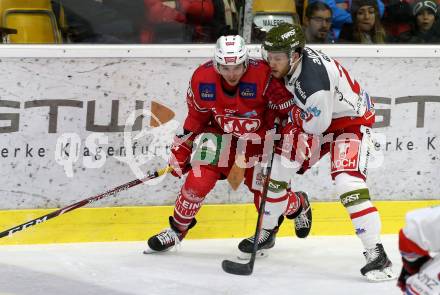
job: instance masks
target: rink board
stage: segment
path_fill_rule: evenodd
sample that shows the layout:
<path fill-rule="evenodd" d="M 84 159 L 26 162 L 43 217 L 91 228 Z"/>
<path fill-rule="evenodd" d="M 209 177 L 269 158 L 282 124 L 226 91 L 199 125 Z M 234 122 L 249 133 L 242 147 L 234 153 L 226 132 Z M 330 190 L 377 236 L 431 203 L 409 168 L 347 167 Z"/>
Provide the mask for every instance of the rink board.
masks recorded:
<path fill-rule="evenodd" d="M 195 68 L 212 57 L 214 45 L 168 46 L 163 45 L 127 46 L 123 45 L 105 46 L 72 44 L 59 46 L 27 45 L 10 45 L 0 48 L 1 67 L 0 78 L 0 130 L 0 210 L 60 208 L 134 179 L 144 177 L 143 173 L 165 167 L 169 157 L 169 147 L 185 118 L 187 108 L 185 98 L 189 80 Z M 331 45 L 315 47 L 338 59 L 375 102 L 376 120 L 374 131 L 376 144 L 369 161 L 368 184 L 371 196 L 377 201 L 435 199 L 439 197 L 438 173 L 440 165 L 440 71 L 440 51 L 438 46 L 364 46 Z M 150 182 L 119 193 L 117 198 L 106 198 L 99 201 L 98 207 L 153 206 L 171 206 L 184 181 L 170 176 L 154 183 Z M 295 189 L 308 192 L 313 202 L 339 201 L 330 176 L 330 162 L 327 155 L 302 176 L 294 177 L 292 184 Z M 219 181 L 204 204 L 244 204 L 253 202 L 253 197 L 245 185 L 231 186 L 228 181 Z M 260 45 L 251 45 L 251 56 L 260 57 Z"/>
<path fill-rule="evenodd" d="M 137 241 L 144 240 L 150 236 L 167 227 L 168 218 L 173 212 L 173 206 L 149 206 L 141 207 L 81 208 L 19 232 L 7 237 L 0 239 L 0 245 L 15 244 L 90 242 L 119 241 Z M 188 235 L 187 239 L 226 238 L 237 238 L 249 236 L 254 232 L 257 214 L 253 204 L 237 204 L 233 205 L 204 205 L 197 216 L 198 224 Z M 352 235 L 353 231 L 347 212 L 339 202 L 312 202 L 313 220 L 312 235 Z M 374 203 L 381 214 L 383 234 L 395 234 L 403 226 L 405 213 L 412 209 L 436 205 L 440 205 L 440 199 L 430 201 L 378 201 Z M 55 210 L 38 209 L 36 210 L 10 210 L 0 211 L 0 230 L 5 230 L 48 213 Z M 281 228 L 279 236 L 291 236 L 293 233 L 291 221 L 286 220 Z"/>

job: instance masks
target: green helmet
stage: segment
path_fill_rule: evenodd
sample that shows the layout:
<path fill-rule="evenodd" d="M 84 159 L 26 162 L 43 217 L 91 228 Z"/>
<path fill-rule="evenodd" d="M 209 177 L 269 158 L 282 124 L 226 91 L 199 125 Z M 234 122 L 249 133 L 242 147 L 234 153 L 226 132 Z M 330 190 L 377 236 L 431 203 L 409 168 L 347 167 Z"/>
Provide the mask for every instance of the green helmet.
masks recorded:
<path fill-rule="evenodd" d="M 305 38 L 304 34 L 300 25 L 294 24 L 284 23 L 284 22 L 274 27 L 267 33 L 264 41 L 262 46 L 265 51 L 285 52 L 291 55 L 291 53 L 295 51 L 300 48 L 302 50 L 305 45 Z"/>

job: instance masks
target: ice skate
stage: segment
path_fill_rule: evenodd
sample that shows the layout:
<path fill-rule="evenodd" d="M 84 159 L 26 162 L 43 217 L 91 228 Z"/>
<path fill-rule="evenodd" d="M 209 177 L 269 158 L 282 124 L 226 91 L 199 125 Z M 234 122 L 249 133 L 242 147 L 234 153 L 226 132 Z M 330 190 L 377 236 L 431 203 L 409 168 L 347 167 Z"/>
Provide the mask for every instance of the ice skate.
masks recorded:
<path fill-rule="evenodd" d="M 275 240 L 277 232 L 279 227 L 278 226 L 272 230 L 262 229 L 260 234 L 257 253 L 257 257 L 267 257 L 268 254 L 266 250 L 273 248 L 275 244 Z M 238 259 L 247 260 L 249 259 L 253 250 L 254 242 L 254 236 L 248 238 L 241 241 L 238 246 L 239 252 Z"/>
<path fill-rule="evenodd" d="M 286 216 L 289 219 L 293 219 L 294 224 L 295 228 L 295 233 L 298 238 L 305 238 L 309 235 L 312 225 L 312 211 L 310 203 L 308 199 L 308 195 L 304 192 L 300 191 L 294 193 L 299 197 L 301 204 L 301 210 L 296 213 Z"/>
<path fill-rule="evenodd" d="M 196 220 L 194 218 L 189 227 L 186 231 L 181 231 L 175 226 L 174 220 L 171 215 L 169 218 L 170 227 L 155 235 L 149 238 L 147 244 L 147 249 L 142 253 L 147 254 L 169 251 L 180 243 L 186 235 L 189 229 L 190 229 L 196 224 Z"/>
<path fill-rule="evenodd" d="M 388 258 L 384 250 L 383 245 L 378 243 L 375 248 L 368 249 L 363 253 L 365 257 L 367 262 L 365 266 L 361 268 L 361 274 L 367 278 L 367 280 L 375 282 L 390 280 L 395 279 L 396 277 L 392 270 L 392 263 Z"/>

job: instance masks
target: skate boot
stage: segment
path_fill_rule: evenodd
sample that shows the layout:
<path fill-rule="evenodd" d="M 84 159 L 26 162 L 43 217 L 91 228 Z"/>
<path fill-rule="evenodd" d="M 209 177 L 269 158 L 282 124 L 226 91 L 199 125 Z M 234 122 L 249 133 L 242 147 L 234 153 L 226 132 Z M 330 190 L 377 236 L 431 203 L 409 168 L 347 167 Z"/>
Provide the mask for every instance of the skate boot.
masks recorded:
<path fill-rule="evenodd" d="M 159 252 L 164 252 L 169 250 L 180 243 L 186 235 L 189 229 L 191 229 L 196 224 L 196 220 L 193 219 L 187 230 L 182 232 L 175 226 L 174 220 L 171 215 L 169 218 L 170 227 L 157 234 L 153 236 L 148 239 L 147 248 L 143 253 L 148 254 Z"/>
<path fill-rule="evenodd" d="M 264 251 L 274 247 L 277 231 L 278 233 L 279 226 L 277 226 L 271 230 L 265 229 L 261 229 L 260 237 L 258 242 L 257 257 L 266 257 L 268 252 Z M 241 241 L 238 246 L 239 252 L 238 259 L 248 260 L 251 256 L 252 251 L 253 253 L 254 241 L 254 235 L 250 237 Z M 280 218 L 280 219 L 282 223 L 282 218 Z"/>
<path fill-rule="evenodd" d="M 375 248 L 368 249 L 363 253 L 367 262 L 365 266 L 361 268 L 361 274 L 366 277 L 368 281 L 383 281 L 395 279 L 395 276 L 392 270 L 392 263 L 388 258 L 385 252 L 382 244 L 378 243 Z"/>
<path fill-rule="evenodd" d="M 295 233 L 298 238 L 305 238 L 309 235 L 312 225 L 312 211 L 310 203 L 308 199 L 308 195 L 304 192 L 300 191 L 294 193 L 300 198 L 301 206 L 301 210 L 298 210 L 295 214 L 287 215 L 286 218 L 293 219 L 295 228 Z"/>

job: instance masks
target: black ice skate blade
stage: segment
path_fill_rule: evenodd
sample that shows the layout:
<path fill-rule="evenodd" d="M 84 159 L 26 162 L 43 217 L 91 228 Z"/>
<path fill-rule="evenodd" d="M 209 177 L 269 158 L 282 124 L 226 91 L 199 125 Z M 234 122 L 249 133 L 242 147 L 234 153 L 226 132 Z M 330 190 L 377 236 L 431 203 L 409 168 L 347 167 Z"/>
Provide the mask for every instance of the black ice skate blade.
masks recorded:
<path fill-rule="evenodd" d="M 222 263 L 222 267 L 224 271 L 231 274 L 240 275 L 251 275 L 253 271 L 253 267 L 252 267 L 250 262 L 244 264 L 235 262 L 228 260 L 223 260 Z"/>
<path fill-rule="evenodd" d="M 152 249 L 148 247 L 147 249 L 142 252 L 143 254 L 148 255 L 154 254 L 159 255 L 165 253 L 166 253 L 172 249 L 170 248 L 166 249 L 162 251 L 157 251 Z"/>
<path fill-rule="evenodd" d="M 252 253 L 247 253 L 239 251 L 238 256 L 237 254 L 237 259 L 242 261 L 247 260 L 249 261 L 251 259 Z M 269 255 L 269 251 L 266 251 L 266 249 L 260 249 L 262 250 L 258 250 L 256 254 L 256 258 L 267 258 Z"/>

